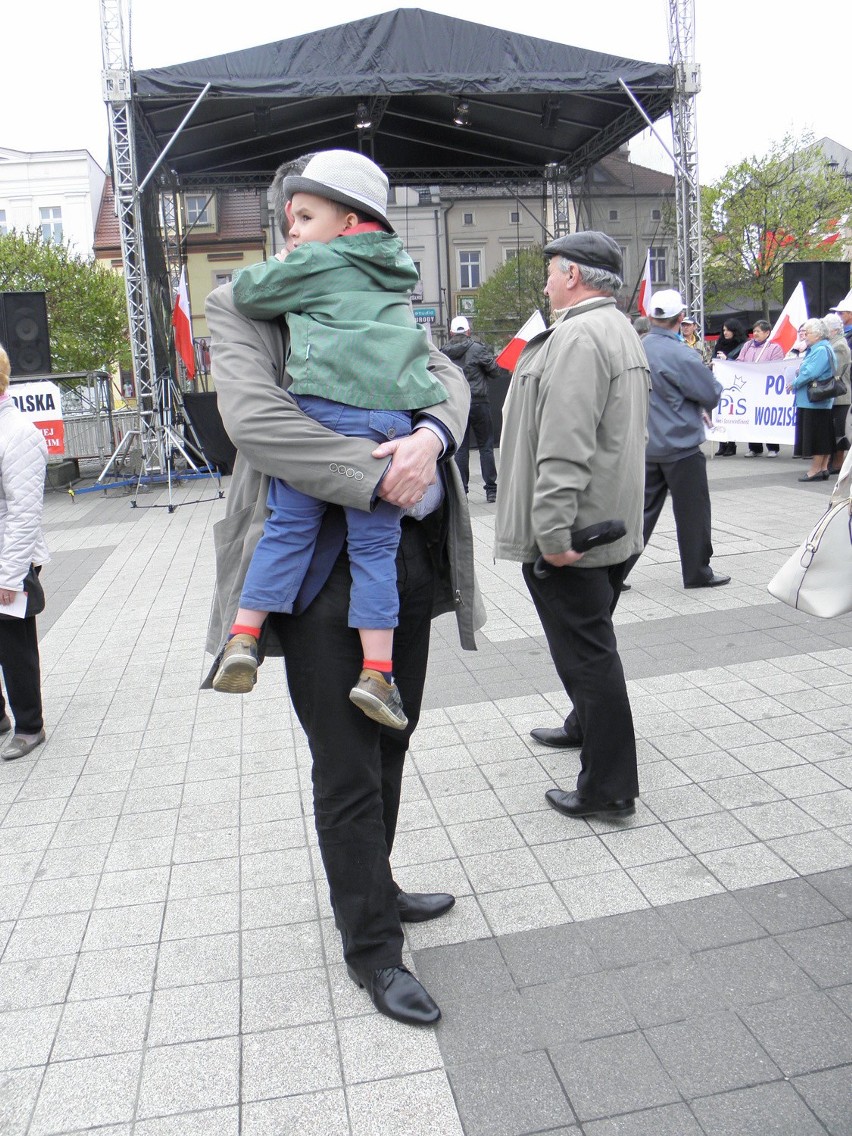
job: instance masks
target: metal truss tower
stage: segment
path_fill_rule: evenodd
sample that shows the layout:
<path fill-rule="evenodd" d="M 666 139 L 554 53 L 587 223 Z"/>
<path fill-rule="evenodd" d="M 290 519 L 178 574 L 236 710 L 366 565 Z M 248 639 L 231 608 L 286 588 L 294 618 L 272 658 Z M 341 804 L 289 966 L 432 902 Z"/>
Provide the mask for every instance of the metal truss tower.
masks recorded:
<path fill-rule="evenodd" d="M 160 392 L 156 374 L 150 307 L 147 287 L 140 197 L 137 191 L 137 174 L 128 44 L 126 40 L 122 0 L 101 0 L 101 21 L 103 68 L 103 97 L 107 105 L 116 207 L 118 215 L 124 271 L 132 358 L 140 420 L 139 430 L 143 469 L 164 467 L 163 441 L 160 432 Z"/>
<path fill-rule="evenodd" d="M 700 327 L 704 328 L 704 308 L 700 188 L 698 170 L 697 135 L 695 98 L 700 88 L 700 70 L 695 61 L 695 0 L 668 0 L 670 61 L 674 74 L 674 99 L 671 112 L 675 162 L 675 188 L 679 283 L 684 300 Z"/>

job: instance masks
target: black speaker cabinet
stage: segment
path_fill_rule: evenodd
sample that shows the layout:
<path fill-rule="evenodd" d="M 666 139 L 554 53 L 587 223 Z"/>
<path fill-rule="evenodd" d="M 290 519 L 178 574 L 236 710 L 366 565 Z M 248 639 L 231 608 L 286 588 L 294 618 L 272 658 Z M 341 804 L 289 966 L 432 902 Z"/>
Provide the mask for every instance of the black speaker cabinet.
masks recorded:
<path fill-rule="evenodd" d="M 811 317 L 821 318 L 850 291 L 850 263 L 843 261 L 805 261 L 796 263 L 788 263 L 784 264 L 783 289 L 783 298 L 785 305 L 797 285 L 801 280 L 805 290 L 808 312 Z"/>
<path fill-rule="evenodd" d="M 45 292 L 7 292 L 0 294 L 0 339 L 10 358 L 12 378 L 46 374 L 51 371 L 50 347 Z"/>

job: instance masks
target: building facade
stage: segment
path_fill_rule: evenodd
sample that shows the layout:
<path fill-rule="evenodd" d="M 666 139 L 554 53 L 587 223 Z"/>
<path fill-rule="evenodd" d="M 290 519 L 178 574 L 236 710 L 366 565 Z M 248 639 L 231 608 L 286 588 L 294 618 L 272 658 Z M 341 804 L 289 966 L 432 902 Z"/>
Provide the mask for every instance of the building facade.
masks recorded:
<path fill-rule="evenodd" d="M 25 152 L 0 147 L 0 232 L 39 230 L 47 241 L 68 241 L 75 252 L 83 256 L 92 255 L 98 211 L 107 175 L 86 150 Z"/>

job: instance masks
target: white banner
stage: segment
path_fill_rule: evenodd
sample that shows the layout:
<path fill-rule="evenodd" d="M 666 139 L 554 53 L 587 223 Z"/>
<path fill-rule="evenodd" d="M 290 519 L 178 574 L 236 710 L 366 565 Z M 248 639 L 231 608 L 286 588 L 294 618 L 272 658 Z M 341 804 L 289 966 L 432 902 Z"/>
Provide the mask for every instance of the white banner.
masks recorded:
<path fill-rule="evenodd" d="M 64 437 L 64 425 L 62 412 L 60 391 L 57 385 L 48 381 L 39 380 L 26 383 L 13 382 L 9 388 L 9 393 L 18 408 L 43 434 L 47 444 L 49 457 L 61 456 L 65 452 Z"/>
<path fill-rule="evenodd" d="M 795 376 L 800 365 L 799 359 L 785 359 L 767 363 L 740 363 L 736 361 L 713 361 L 714 375 L 723 388 L 719 404 L 712 414 L 712 427 L 708 429 L 707 437 L 714 442 L 755 442 L 792 445 L 794 441 L 796 408 L 794 392 L 786 393 L 786 386 Z"/>

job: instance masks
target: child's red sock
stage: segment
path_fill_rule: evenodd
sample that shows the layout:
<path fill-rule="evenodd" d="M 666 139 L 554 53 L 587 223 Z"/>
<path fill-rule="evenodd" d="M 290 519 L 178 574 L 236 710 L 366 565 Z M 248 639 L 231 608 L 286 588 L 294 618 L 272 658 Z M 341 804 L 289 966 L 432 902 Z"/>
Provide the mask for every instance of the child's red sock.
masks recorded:
<path fill-rule="evenodd" d="M 232 625 L 229 634 L 229 638 L 231 638 L 238 634 L 248 634 L 259 640 L 261 632 L 261 628 L 236 623 Z"/>
<path fill-rule="evenodd" d="M 393 682 L 393 667 L 392 660 L 372 660 L 364 658 L 363 663 L 363 669 L 369 669 L 377 671 L 382 675 L 389 684 Z"/>

